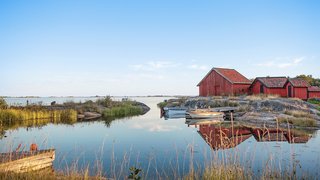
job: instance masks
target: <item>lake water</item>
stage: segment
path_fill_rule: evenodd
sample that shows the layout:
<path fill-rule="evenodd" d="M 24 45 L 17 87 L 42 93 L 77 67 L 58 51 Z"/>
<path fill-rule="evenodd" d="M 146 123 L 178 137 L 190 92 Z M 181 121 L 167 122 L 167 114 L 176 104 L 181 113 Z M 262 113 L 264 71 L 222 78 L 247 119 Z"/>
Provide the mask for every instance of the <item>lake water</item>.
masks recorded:
<path fill-rule="evenodd" d="M 320 166 L 320 131 L 310 132 L 307 137 L 296 138 L 296 142 L 300 141 L 300 143 L 290 143 L 290 138 L 284 136 L 275 141 L 259 141 L 253 134 L 247 133 L 246 129 L 240 129 L 243 134 L 237 138 L 230 138 L 223 148 L 218 146 L 222 143 L 205 132 L 214 132 L 222 127 L 218 125 L 208 125 L 188 126 L 183 118 L 166 120 L 160 117 L 160 111 L 157 107 L 157 103 L 169 98 L 161 97 L 133 97 L 133 99 L 147 104 L 151 109 L 148 113 L 142 116 L 121 119 L 113 121 L 109 124 L 104 121 L 80 122 L 73 125 L 55 124 L 50 124 L 40 127 L 20 128 L 6 131 L 6 137 L 0 140 L 0 152 L 6 152 L 17 147 L 20 143 L 25 144 L 27 150 L 31 143 L 37 143 L 40 148 L 56 148 L 56 159 L 54 163 L 54 169 L 58 170 L 79 169 L 88 167 L 93 174 L 97 171 L 101 171 L 108 177 L 124 178 L 124 175 L 129 175 L 129 167 L 134 166 L 142 169 L 146 178 L 153 178 L 159 175 L 171 177 L 177 177 L 187 173 L 192 166 L 196 169 L 202 168 L 209 162 L 226 164 L 235 161 L 240 163 L 244 166 L 250 168 L 256 173 L 261 173 L 267 166 L 279 169 L 295 169 L 298 175 L 305 173 L 318 178 Z M 29 100 L 29 102 L 36 103 L 41 100 L 44 105 L 56 100 L 59 103 L 71 100 L 78 101 L 93 100 L 97 98 L 87 98 L 40 98 Z M 24 98 L 6 98 L 9 104 L 23 104 L 28 100 Z"/>

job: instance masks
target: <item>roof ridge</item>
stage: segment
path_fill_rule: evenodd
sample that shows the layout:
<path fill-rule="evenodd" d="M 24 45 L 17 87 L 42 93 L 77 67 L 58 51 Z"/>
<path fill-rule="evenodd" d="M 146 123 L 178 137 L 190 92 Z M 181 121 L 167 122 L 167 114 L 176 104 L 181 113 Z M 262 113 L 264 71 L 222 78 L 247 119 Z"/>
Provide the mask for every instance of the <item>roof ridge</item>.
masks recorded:
<path fill-rule="evenodd" d="M 267 76 L 265 77 L 255 77 L 258 78 L 288 78 L 285 76 Z"/>
<path fill-rule="evenodd" d="M 197 85 L 197 86 L 201 86 L 200 85 L 206 77 L 214 71 L 225 79 L 229 82 L 233 84 L 251 84 L 251 81 L 246 77 L 237 71 L 238 70 L 227 68 L 223 68 L 213 67 L 202 79 Z M 239 75 L 240 75 L 242 80 L 240 81 L 232 81 L 232 76 L 231 79 L 225 75 L 224 76 L 223 72 L 220 72 L 220 70 L 224 70 L 233 71 Z"/>
<path fill-rule="evenodd" d="M 225 68 L 217 67 L 213 67 L 213 69 L 223 69 L 230 70 L 234 70 L 236 69 L 230 68 Z"/>

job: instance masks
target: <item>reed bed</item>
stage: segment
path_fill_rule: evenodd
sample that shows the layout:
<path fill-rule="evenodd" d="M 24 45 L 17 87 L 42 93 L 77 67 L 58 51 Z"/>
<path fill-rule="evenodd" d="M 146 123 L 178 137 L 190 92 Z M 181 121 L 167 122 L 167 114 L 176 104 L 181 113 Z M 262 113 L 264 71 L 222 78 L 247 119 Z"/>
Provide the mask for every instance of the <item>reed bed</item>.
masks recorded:
<path fill-rule="evenodd" d="M 134 116 L 142 114 L 142 109 L 139 107 L 135 106 L 130 103 L 125 103 L 118 106 L 114 107 L 104 110 L 103 115 L 105 117 L 111 118 L 114 117 L 120 118 L 123 117 Z"/>
<path fill-rule="evenodd" d="M 77 120 L 77 112 L 74 110 L 69 109 L 63 110 L 47 110 L 43 109 L 39 110 L 21 109 L 13 109 L 9 108 L 11 109 L 0 109 L 0 122 L 3 127 L 10 127 L 18 125 L 30 124 L 27 122 L 38 122 L 43 120 L 45 122 L 49 121 L 55 123 L 66 123 L 71 124 L 76 122 Z"/>

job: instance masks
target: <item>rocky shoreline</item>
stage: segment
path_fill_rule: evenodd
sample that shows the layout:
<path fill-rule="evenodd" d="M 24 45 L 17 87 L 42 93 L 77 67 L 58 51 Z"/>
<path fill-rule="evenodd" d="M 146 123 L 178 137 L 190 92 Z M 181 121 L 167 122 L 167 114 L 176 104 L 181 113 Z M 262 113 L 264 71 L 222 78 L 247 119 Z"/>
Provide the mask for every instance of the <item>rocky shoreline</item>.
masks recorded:
<path fill-rule="evenodd" d="M 167 100 L 166 106 L 171 107 L 177 106 L 184 107 L 189 109 L 200 108 L 231 107 L 235 107 L 236 109 L 233 115 L 235 123 L 271 128 L 279 127 L 283 128 L 287 128 L 320 129 L 320 110 L 319 106 L 299 99 L 289 98 L 270 97 L 260 96 L 251 96 L 229 97 L 222 97 L 192 97 Z"/>

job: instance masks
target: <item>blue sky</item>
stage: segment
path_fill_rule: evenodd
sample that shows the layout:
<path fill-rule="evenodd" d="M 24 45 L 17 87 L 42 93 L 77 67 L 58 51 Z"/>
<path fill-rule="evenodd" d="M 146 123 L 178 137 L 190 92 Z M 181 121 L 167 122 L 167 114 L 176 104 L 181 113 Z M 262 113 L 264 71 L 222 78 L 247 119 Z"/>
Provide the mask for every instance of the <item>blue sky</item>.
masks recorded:
<path fill-rule="evenodd" d="M 236 69 L 248 78 L 253 78 L 257 76 L 295 76 L 301 74 L 309 74 L 319 78 L 320 44 L 320 3 L 316 1 L 275 0 L 209 1 L 174 1 L 170 0 L 152 1 L 122 1 L 83 1 L 77 0 L 53 1 L 20 1 L 2 0 L 0 6 L 0 95 L 16 96 L 35 95 L 43 96 L 92 95 L 147 95 L 164 94 L 197 95 L 198 91 L 196 85 L 212 67 L 224 67 Z"/>

